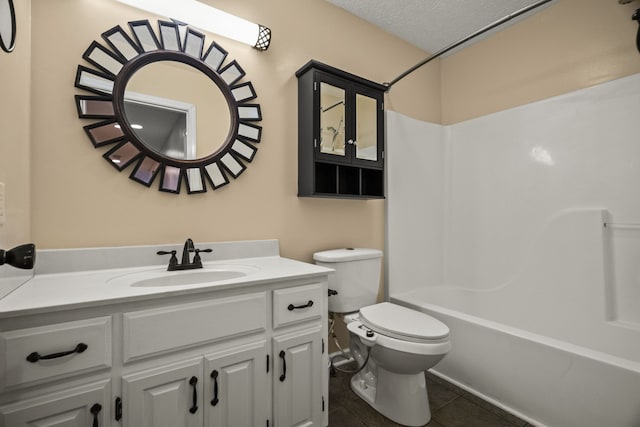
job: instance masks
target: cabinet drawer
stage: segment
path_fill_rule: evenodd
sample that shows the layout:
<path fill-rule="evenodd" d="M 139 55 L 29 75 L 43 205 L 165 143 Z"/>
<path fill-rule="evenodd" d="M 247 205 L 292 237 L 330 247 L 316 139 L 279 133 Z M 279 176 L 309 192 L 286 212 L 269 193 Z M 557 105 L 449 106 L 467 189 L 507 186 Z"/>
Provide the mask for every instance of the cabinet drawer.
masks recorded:
<path fill-rule="evenodd" d="M 134 312 L 125 313 L 123 318 L 124 338 L 124 361 L 127 361 L 229 337 L 264 331 L 266 324 L 266 292 L 178 305 Z"/>
<path fill-rule="evenodd" d="M 66 376 L 85 371 L 111 367 L 111 316 L 91 319 L 4 332 L 0 334 L 0 351 L 2 363 L 0 370 L 0 384 L 2 389 L 28 383 Z"/>
<path fill-rule="evenodd" d="M 319 283 L 310 285 L 281 289 L 273 291 L 273 326 L 276 328 L 287 325 L 316 318 L 320 318 L 323 312 L 323 286 Z"/>

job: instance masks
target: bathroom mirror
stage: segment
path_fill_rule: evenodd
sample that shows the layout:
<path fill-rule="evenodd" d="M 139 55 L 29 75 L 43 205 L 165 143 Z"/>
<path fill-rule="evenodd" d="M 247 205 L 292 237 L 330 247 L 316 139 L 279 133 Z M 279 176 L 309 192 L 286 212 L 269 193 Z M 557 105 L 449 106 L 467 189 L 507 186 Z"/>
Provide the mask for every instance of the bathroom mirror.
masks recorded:
<path fill-rule="evenodd" d="M 95 119 L 83 128 L 95 147 L 111 146 L 102 156 L 120 172 L 131 166 L 130 178 L 149 187 L 159 175 L 159 191 L 179 193 L 184 182 L 188 193 L 199 193 L 218 188 L 229 182 L 229 175 L 236 179 L 246 168 L 246 163 L 253 161 L 261 135 L 261 127 L 255 123 L 261 120 L 261 106 L 250 102 L 257 96 L 251 82 L 242 82 L 245 72 L 235 60 L 227 61 L 227 52 L 214 42 L 205 48 L 205 35 L 173 22 L 159 21 L 157 34 L 148 20 L 129 22 L 130 34 L 117 25 L 101 35 L 107 46 L 93 41 L 82 57 L 93 67 L 78 65 L 75 87 L 94 93 L 90 95 L 76 95 L 76 105 L 80 119 Z"/>
<path fill-rule="evenodd" d="M 13 0 L 0 0 L 0 47 L 4 51 L 9 53 L 13 51 L 15 46 L 16 32 L 16 21 Z"/>

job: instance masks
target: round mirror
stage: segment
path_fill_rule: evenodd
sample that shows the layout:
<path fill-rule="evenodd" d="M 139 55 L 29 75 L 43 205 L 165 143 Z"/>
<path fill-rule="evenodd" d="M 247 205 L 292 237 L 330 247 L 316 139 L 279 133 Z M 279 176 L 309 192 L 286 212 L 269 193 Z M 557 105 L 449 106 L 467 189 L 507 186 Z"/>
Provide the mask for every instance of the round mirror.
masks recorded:
<path fill-rule="evenodd" d="M 129 22 L 131 36 L 117 25 L 101 35 L 108 46 L 93 41 L 82 57 L 94 67 L 78 65 L 75 86 L 94 95 L 75 95 L 78 116 L 83 119 L 94 119 L 93 123 L 83 126 L 94 147 L 111 146 L 102 156 L 119 171 L 132 167 L 130 178 L 149 187 L 159 175 L 159 191 L 179 193 L 184 182 L 189 193 L 201 193 L 227 184 L 230 176 L 236 179 L 246 168 L 246 162 L 252 161 L 261 137 L 261 127 L 255 124 L 261 117 L 260 105 L 248 102 L 257 97 L 252 84 L 241 80 L 246 74 L 236 61 L 227 61 L 227 52 L 214 42 L 205 49 L 205 35 L 173 22 L 159 21 L 158 36 L 147 20 Z"/>
<path fill-rule="evenodd" d="M 6 52 L 12 52 L 15 46 L 16 30 L 15 8 L 14 10 L 13 0 L 0 0 L 0 47 Z"/>
<path fill-rule="evenodd" d="M 231 113 L 227 102 L 219 87 L 205 74 L 190 65 L 173 61 L 157 61 L 144 66 L 136 71 L 127 83 L 124 95 L 124 111 L 132 131 L 141 142 L 150 149 L 167 157 L 178 160 L 192 160 L 204 158 L 217 152 L 227 140 L 231 127 Z M 174 82 L 169 85 L 162 82 Z"/>

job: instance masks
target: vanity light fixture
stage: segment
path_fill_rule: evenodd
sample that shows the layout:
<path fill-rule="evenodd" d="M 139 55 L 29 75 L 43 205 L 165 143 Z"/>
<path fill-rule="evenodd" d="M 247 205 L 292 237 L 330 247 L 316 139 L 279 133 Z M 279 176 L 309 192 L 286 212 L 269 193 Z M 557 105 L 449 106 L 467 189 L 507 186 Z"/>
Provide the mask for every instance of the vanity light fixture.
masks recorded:
<path fill-rule="evenodd" d="M 202 3 L 196 0 L 116 0 L 130 6 L 186 23 L 190 26 L 194 27 L 245 43 L 259 50 L 265 50 L 269 47 L 271 38 L 271 30 L 267 27 L 257 24 Z"/>

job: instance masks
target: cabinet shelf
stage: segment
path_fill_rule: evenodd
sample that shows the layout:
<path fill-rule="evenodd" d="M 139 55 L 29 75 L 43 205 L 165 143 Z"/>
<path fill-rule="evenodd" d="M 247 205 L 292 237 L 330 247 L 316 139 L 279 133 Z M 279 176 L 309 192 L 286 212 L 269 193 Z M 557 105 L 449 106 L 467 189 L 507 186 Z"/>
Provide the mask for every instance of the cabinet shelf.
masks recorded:
<path fill-rule="evenodd" d="M 362 78 L 316 61 L 311 61 L 296 72 L 298 80 L 298 197 L 325 197 L 361 199 L 384 198 L 384 112 L 383 98 L 385 86 Z"/>

